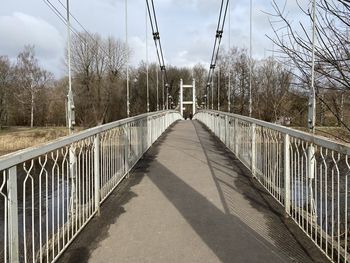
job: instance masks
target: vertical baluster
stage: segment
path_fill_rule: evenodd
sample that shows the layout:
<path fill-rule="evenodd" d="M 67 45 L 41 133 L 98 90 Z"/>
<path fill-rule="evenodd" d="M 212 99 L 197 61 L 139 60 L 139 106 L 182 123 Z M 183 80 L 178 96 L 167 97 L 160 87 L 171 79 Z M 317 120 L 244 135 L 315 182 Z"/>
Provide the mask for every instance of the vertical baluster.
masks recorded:
<path fill-rule="evenodd" d="M 349 158 L 346 154 L 345 160 L 347 167 L 347 172 L 345 175 L 345 207 L 344 212 L 345 220 L 344 218 L 345 224 L 344 229 L 345 235 L 344 251 L 348 251 L 348 221 L 347 223 L 348 217 L 348 177 L 350 170 Z M 345 256 L 344 261 L 347 262 L 347 254 L 349 253 L 345 253 Z"/>
<path fill-rule="evenodd" d="M 100 213 L 100 137 L 98 133 L 94 138 L 94 180 L 95 206 L 95 211 L 97 211 L 97 214 L 99 217 Z"/>
<path fill-rule="evenodd" d="M 251 125 L 251 169 L 253 177 L 256 177 L 256 126 L 253 122 Z"/>
<path fill-rule="evenodd" d="M 8 201 L 8 222 L 9 232 L 8 230 L 9 238 L 9 262 L 14 263 L 19 262 L 19 243 L 18 238 L 19 240 L 18 233 L 18 212 L 17 179 L 17 167 L 13 165 L 8 171 L 7 183 Z"/>
<path fill-rule="evenodd" d="M 289 216 L 290 214 L 290 139 L 288 134 L 285 134 L 284 139 L 284 185 L 285 193 L 284 197 L 285 203 L 285 211 Z"/>

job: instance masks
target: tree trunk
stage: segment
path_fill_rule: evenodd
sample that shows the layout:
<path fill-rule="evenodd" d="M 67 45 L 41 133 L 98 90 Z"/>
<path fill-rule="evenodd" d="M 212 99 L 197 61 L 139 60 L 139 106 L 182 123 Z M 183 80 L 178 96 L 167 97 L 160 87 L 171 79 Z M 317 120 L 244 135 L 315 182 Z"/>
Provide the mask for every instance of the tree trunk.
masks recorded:
<path fill-rule="evenodd" d="M 31 118 L 30 127 L 33 128 L 34 120 L 34 92 L 32 92 L 31 95 Z"/>
<path fill-rule="evenodd" d="M 341 126 L 342 122 L 343 124 L 344 118 L 344 93 L 341 94 L 340 110 L 340 119 L 339 126 Z"/>
<path fill-rule="evenodd" d="M 321 100 L 320 105 L 321 110 L 320 115 L 320 122 L 323 127 L 325 124 L 325 111 L 326 111 L 324 103 Z M 324 102 L 325 99 L 325 95 L 323 94 L 322 93 L 321 97 Z"/>

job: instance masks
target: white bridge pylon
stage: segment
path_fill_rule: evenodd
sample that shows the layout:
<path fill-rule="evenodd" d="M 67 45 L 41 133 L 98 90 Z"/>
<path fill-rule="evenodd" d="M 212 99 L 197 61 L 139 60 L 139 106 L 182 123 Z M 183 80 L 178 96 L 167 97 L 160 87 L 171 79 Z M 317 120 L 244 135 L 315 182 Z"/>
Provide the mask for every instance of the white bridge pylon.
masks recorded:
<path fill-rule="evenodd" d="M 184 85 L 182 79 L 180 79 L 180 113 L 183 118 L 183 115 L 184 105 L 191 104 L 192 104 L 192 115 L 194 115 L 196 111 L 196 92 L 195 83 L 195 79 L 193 79 L 192 84 L 193 85 Z M 186 88 L 192 88 L 192 101 L 183 101 L 183 89 Z"/>

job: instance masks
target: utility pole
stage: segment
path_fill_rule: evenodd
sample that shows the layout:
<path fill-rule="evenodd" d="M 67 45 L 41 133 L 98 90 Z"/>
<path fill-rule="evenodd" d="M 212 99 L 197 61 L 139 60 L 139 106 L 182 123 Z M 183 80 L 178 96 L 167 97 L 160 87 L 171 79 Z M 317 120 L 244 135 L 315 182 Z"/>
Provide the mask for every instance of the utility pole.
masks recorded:
<path fill-rule="evenodd" d="M 313 12 L 312 16 L 313 21 L 312 30 L 312 55 L 311 78 L 311 84 L 309 98 L 308 121 L 308 125 L 310 133 L 315 134 L 316 109 L 316 95 L 314 83 L 315 81 L 315 46 L 316 12 L 316 0 L 313 0 Z M 316 209 L 315 200 L 313 192 L 313 182 L 315 178 L 315 168 L 316 164 L 315 155 L 315 147 L 313 143 L 311 143 L 308 148 L 307 158 L 308 168 L 307 174 L 308 174 L 309 181 L 308 190 L 309 188 L 308 194 L 309 204 L 307 204 L 310 208 L 310 212 L 313 217 L 316 217 L 317 214 Z"/>
<path fill-rule="evenodd" d="M 70 15 L 69 0 L 66 1 L 67 9 L 66 7 L 67 13 L 67 47 L 68 77 L 68 93 L 67 97 L 68 101 L 67 106 L 67 120 L 68 124 L 69 134 L 73 133 L 75 122 L 75 109 L 72 90 L 71 66 L 71 46 L 70 25 Z"/>
<path fill-rule="evenodd" d="M 151 111 L 150 110 L 149 99 L 149 72 L 148 49 L 148 18 L 147 5 L 147 1 L 145 7 L 146 12 L 145 19 L 145 24 L 146 30 L 145 28 L 146 34 L 146 80 L 147 98 L 147 112 Z"/>
<path fill-rule="evenodd" d="M 231 112 L 231 72 L 231 68 L 229 64 L 228 79 L 228 112 Z M 229 33 L 228 40 L 228 44 L 229 48 L 228 49 L 230 54 L 231 46 L 231 2 L 229 2 L 229 11 L 228 9 L 229 17 L 229 30 L 228 35 Z"/>
<path fill-rule="evenodd" d="M 313 0 L 313 14 L 312 39 L 312 56 L 311 77 L 311 85 L 310 89 L 309 98 L 308 121 L 308 125 L 309 131 L 313 134 L 315 133 L 315 129 L 316 111 L 316 95 L 314 83 L 315 81 L 315 34 L 316 20 L 315 22 L 316 16 L 316 0 Z"/>
<path fill-rule="evenodd" d="M 126 87 L 127 113 L 127 117 L 131 116 L 130 115 L 130 111 L 129 92 L 129 56 L 128 37 L 128 18 L 127 13 L 128 15 L 127 2 L 129 0 L 125 0 L 125 30 L 126 48 L 127 53 L 126 56 Z"/>
<path fill-rule="evenodd" d="M 253 116 L 252 115 L 252 8 L 252 0 L 250 0 L 250 54 L 249 71 L 249 117 Z"/>
<path fill-rule="evenodd" d="M 68 104 L 67 102 L 68 110 L 67 109 L 68 117 L 68 123 L 69 133 L 72 134 L 74 130 L 75 120 L 75 109 L 74 105 L 72 89 L 71 72 L 71 49 L 70 26 L 70 15 L 69 0 L 66 1 L 67 21 L 67 47 L 68 69 L 68 86 L 69 84 L 68 91 Z M 71 195 L 69 201 L 69 216 L 70 220 L 73 220 L 75 213 L 74 207 L 76 207 L 76 166 L 77 160 L 75 152 L 77 150 L 73 144 L 69 148 L 69 177 L 71 181 Z"/>

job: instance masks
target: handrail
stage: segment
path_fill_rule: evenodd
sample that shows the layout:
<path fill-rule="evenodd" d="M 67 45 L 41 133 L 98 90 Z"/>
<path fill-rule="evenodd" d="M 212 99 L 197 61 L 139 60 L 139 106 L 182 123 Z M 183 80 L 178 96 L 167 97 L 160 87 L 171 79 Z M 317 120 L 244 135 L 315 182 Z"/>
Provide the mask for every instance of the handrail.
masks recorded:
<path fill-rule="evenodd" d="M 101 204 L 119 184 L 148 149 L 173 122 L 182 118 L 178 111 L 169 110 L 143 114 L 96 127 L 41 145 L 33 147 L 9 154 L 0 158 L 0 209 L 4 215 L 0 215 L 0 229 L 4 235 L 0 240 L 0 262 L 55 262 L 94 215 L 99 214 Z"/>
<path fill-rule="evenodd" d="M 350 145 L 342 142 L 335 141 L 325 137 L 308 133 L 291 128 L 257 119 L 246 116 L 230 113 L 213 110 L 203 110 L 197 113 L 203 112 L 201 113 L 205 112 L 211 114 L 218 114 L 227 116 L 245 121 L 271 129 L 287 134 L 296 138 L 302 139 L 308 142 L 317 144 L 321 146 L 325 147 L 344 154 L 350 155 Z"/>
<path fill-rule="evenodd" d="M 349 261 L 350 225 L 350 219 L 348 203 L 349 198 L 350 152 L 350 145 L 329 140 L 320 136 L 313 135 L 300 131 L 248 117 L 235 114 L 211 110 L 204 110 L 199 112 L 193 117 L 208 127 L 237 157 L 251 172 L 253 177 L 284 207 L 285 211 L 324 254 L 334 262 L 345 262 Z"/>
<path fill-rule="evenodd" d="M 0 170 L 3 170 L 14 165 L 20 161 L 22 162 L 28 160 L 46 153 L 59 148 L 66 146 L 70 144 L 78 141 L 95 135 L 100 133 L 128 123 L 137 121 L 144 118 L 149 117 L 159 116 L 160 114 L 173 113 L 179 113 L 176 111 L 161 111 L 155 112 L 146 113 L 132 117 L 127 118 L 123 119 L 113 122 L 91 128 L 54 140 L 50 142 L 31 147 L 11 153 L 4 155 L 0 157 Z"/>

